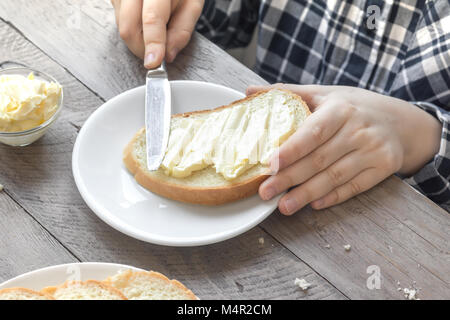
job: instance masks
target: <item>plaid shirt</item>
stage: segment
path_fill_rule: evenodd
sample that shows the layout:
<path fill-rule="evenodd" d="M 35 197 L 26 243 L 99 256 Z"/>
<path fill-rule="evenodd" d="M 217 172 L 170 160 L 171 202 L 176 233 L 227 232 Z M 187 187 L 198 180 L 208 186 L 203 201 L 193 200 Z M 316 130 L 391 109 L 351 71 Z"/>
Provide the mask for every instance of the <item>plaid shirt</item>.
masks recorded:
<path fill-rule="evenodd" d="M 409 101 L 430 113 L 443 123 L 440 150 L 428 164 L 406 181 L 450 212 L 450 5 L 448 0 L 388 0 L 348 1 L 328 0 L 206 0 L 204 10 L 197 26 L 197 30 L 224 48 L 248 46 L 256 27 L 258 34 L 255 71 L 268 81 L 304 84 L 344 85 L 355 86 Z"/>

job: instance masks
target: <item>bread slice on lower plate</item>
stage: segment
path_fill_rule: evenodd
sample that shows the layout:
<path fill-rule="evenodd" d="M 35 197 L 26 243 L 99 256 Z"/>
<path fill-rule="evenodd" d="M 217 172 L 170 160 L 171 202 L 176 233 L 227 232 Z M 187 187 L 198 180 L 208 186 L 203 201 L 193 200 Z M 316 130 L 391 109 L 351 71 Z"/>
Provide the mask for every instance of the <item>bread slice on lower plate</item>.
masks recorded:
<path fill-rule="evenodd" d="M 198 300 L 198 299 L 191 290 L 187 289 L 183 284 L 176 280 L 170 280 L 160 273 L 151 271 L 138 271 L 126 270 L 104 280 L 104 283 L 118 289 L 130 300 Z"/>
<path fill-rule="evenodd" d="M 86 281 L 68 281 L 59 286 L 46 287 L 40 292 L 51 296 L 57 300 L 127 300 L 127 298 L 123 295 L 121 291 L 100 281 L 94 280 L 88 280 Z"/>
<path fill-rule="evenodd" d="M 9 288 L 0 290 L 0 300 L 54 300 L 54 298 L 50 295 L 40 292 L 25 288 L 17 287 L 13 288 Z"/>
<path fill-rule="evenodd" d="M 219 173 L 215 165 L 200 166 L 200 170 L 193 171 L 190 175 L 181 178 L 168 174 L 166 169 L 162 167 L 156 171 L 148 171 L 146 161 L 146 146 L 145 129 L 141 128 L 135 135 L 124 150 L 124 164 L 134 176 L 137 182 L 147 189 L 161 196 L 182 202 L 207 205 L 218 205 L 249 197 L 257 193 L 259 186 L 268 176 L 268 164 L 259 162 L 251 165 L 244 164 L 245 170 L 234 179 L 226 179 L 224 175 Z M 273 89 L 272 90 L 259 92 L 246 98 L 212 110 L 202 111 L 173 115 L 171 126 L 171 135 L 180 119 L 191 121 L 204 121 L 205 117 L 212 117 L 216 114 L 226 109 L 244 107 L 253 110 L 246 118 L 257 117 L 257 111 L 263 108 L 270 111 L 270 116 L 276 124 L 275 128 L 284 126 L 283 117 L 279 115 L 281 108 L 289 108 L 293 120 L 291 129 L 279 144 L 284 142 L 303 122 L 311 114 L 307 104 L 297 95 L 287 90 Z M 255 127 L 255 133 L 266 130 L 268 119 L 265 124 L 261 124 L 262 128 Z M 238 143 L 243 139 L 234 139 Z M 192 133 L 194 141 L 196 132 Z M 279 104 L 275 106 L 275 101 Z"/>

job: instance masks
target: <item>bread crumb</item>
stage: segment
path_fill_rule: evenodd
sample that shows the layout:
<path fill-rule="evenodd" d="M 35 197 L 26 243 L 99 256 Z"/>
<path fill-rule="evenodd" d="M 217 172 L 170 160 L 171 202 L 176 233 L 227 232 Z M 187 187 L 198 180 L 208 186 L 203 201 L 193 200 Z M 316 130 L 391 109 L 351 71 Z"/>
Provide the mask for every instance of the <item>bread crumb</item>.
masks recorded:
<path fill-rule="evenodd" d="M 330 249 L 332 247 L 328 244 L 324 246 L 326 249 Z"/>
<path fill-rule="evenodd" d="M 402 288 L 400 282 L 401 281 L 397 281 L 397 289 L 399 292 L 403 292 L 404 296 L 405 299 L 412 300 L 420 300 L 418 297 L 419 290 L 416 286 L 416 281 L 413 281 L 413 285 L 411 287 L 407 288 Z"/>
<path fill-rule="evenodd" d="M 306 280 L 302 278 L 303 279 L 296 278 L 294 282 L 294 284 L 298 286 L 304 291 L 308 290 L 311 285 L 311 284 L 306 281 Z"/>
<path fill-rule="evenodd" d="M 264 238 L 262 237 L 261 236 L 258 240 L 259 244 L 262 245 L 264 244 Z"/>
<path fill-rule="evenodd" d="M 350 251 L 351 249 L 351 245 L 348 244 L 343 246 L 346 251 Z"/>
<path fill-rule="evenodd" d="M 418 293 L 416 289 L 410 288 L 404 288 L 403 291 L 405 298 L 405 299 L 412 300 L 418 300 L 417 293 Z"/>

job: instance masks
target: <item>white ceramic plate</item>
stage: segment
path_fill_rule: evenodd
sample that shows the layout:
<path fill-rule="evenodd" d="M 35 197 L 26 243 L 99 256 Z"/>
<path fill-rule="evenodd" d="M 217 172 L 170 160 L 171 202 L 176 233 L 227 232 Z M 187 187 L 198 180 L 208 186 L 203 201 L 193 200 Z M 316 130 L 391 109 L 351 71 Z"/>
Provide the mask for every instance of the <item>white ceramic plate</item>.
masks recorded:
<path fill-rule="evenodd" d="M 74 178 L 81 195 L 88 205 L 101 219 L 114 228 L 134 238 L 157 244 L 173 246 L 190 246 L 203 245 L 225 240 L 238 235 L 257 225 L 273 212 L 279 198 L 264 202 L 257 195 L 234 203 L 213 207 L 186 204 L 164 198 L 154 194 L 137 184 L 122 162 L 123 149 L 137 131 L 144 126 L 144 106 L 145 88 L 143 86 L 125 92 L 108 101 L 96 110 L 84 124 L 77 138 L 74 148 L 72 161 Z M 245 96 L 241 93 L 225 87 L 209 83 L 190 81 L 172 81 L 171 85 L 172 91 L 172 113 L 178 113 L 211 108 L 227 104 Z"/>
<path fill-rule="evenodd" d="M 82 281 L 91 280 L 103 280 L 110 276 L 111 276 L 122 270 L 132 269 L 135 270 L 143 270 L 134 267 L 120 264 L 90 262 L 88 263 L 75 263 L 52 266 L 33 271 L 20 275 L 1 284 L 0 285 L 0 289 L 16 287 L 23 287 L 38 291 L 45 287 L 59 285 L 68 280 L 78 280 Z"/>

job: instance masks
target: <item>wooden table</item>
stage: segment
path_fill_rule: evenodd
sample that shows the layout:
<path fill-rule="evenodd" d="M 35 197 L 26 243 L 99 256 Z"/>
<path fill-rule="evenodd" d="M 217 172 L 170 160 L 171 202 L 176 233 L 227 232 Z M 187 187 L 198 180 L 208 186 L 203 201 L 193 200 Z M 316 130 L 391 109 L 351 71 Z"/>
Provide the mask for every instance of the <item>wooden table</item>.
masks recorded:
<path fill-rule="evenodd" d="M 276 212 L 258 226 L 238 237 L 218 244 L 189 248 L 163 247 L 142 242 L 121 234 L 104 223 L 85 205 L 74 183 L 71 168 L 72 149 L 80 127 L 93 111 L 108 99 L 126 90 L 143 84 L 145 71 L 140 61 L 131 54 L 118 36 L 111 6 L 108 0 L 87 1 L 53 0 L 22 0 L 18 1 L 0 1 L 0 62 L 11 61 L 25 64 L 53 75 L 61 82 L 65 90 L 65 105 L 60 119 L 40 141 L 22 149 L 0 145 L 0 182 L 6 188 L 0 194 L 0 282 L 25 272 L 50 265 L 82 261 L 96 261 L 122 263 L 159 271 L 184 283 L 203 299 L 403 299 L 403 293 L 396 289 L 417 285 L 420 299 L 450 299 L 450 215 L 396 177 L 392 177 L 371 190 L 343 204 L 327 210 L 317 211 L 306 208 L 289 218 Z M 170 78 L 209 81 L 243 91 L 250 84 L 265 84 L 264 80 L 200 35 L 195 35 L 190 45 L 169 68 Z M 369 265 L 381 272 L 381 288 L 377 289 L 367 285 Z M 305 293 L 294 285 L 294 278 L 304 278 L 314 285 Z M 346 243 L 351 245 L 351 251 L 344 251 Z"/>

